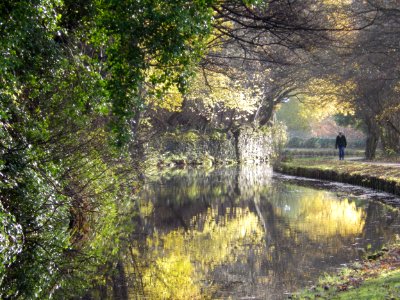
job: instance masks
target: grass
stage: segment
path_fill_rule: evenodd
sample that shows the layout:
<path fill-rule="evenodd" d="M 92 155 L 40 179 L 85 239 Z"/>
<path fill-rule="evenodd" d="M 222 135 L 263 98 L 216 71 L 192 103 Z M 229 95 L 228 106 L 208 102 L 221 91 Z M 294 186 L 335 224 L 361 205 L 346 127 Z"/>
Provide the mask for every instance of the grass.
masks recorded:
<path fill-rule="evenodd" d="M 338 155 L 338 150 L 337 150 L 333 148 L 317 148 L 313 149 L 312 147 L 311 149 L 305 148 L 287 148 L 283 151 L 286 156 L 297 157 L 302 157 L 302 156 L 306 157 L 313 156 L 313 157 L 318 156 L 326 156 L 337 157 Z M 355 149 L 347 149 L 346 151 L 346 155 L 351 156 L 363 157 L 365 152 L 363 151 L 365 150 Z"/>
<path fill-rule="evenodd" d="M 338 294 L 337 297 L 331 299 L 374 299 L 378 300 L 385 299 L 400 299 L 400 270 L 396 270 L 383 275 L 378 278 L 374 279 L 367 280 L 360 288 L 352 290 L 346 293 Z"/>
<path fill-rule="evenodd" d="M 344 161 L 342 161 L 321 157 L 317 157 L 315 158 L 294 158 L 288 161 L 282 162 L 282 165 L 291 168 L 301 168 L 334 171 L 340 174 L 344 174 L 345 173 L 353 175 L 359 175 L 364 176 L 369 178 L 374 177 L 391 181 L 395 181 L 396 183 L 400 183 L 400 166 L 381 165 L 377 162 Z"/>
<path fill-rule="evenodd" d="M 377 278 L 369 279 L 365 280 L 363 283 L 356 287 L 347 287 L 350 289 L 342 292 L 340 288 L 330 291 L 320 287 L 313 292 L 307 292 L 303 295 L 295 296 L 294 299 L 336 299 L 340 300 L 359 299 L 372 300 L 395 299 L 400 299 L 400 269 L 395 271 L 391 271 L 381 275 Z"/>
<path fill-rule="evenodd" d="M 317 285 L 307 290 L 300 291 L 298 294 L 292 295 L 292 299 L 340 299 L 344 300 L 351 299 L 366 299 L 370 300 L 393 299 L 400 299 L 400 245 L 393 245 L 389 249 L 384 249 L 377 254 L 371 256 L 375 258 L 366 260 L 362 263 L 355 263 L 352 268 L 342 269 L 337 275 L 325 275 Z"/>

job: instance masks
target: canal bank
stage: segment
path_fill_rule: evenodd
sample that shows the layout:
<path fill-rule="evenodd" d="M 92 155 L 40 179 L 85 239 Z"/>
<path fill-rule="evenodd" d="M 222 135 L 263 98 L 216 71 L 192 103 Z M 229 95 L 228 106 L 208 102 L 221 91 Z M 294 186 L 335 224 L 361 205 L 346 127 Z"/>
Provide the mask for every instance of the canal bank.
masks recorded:
<path fill-rule="evenodd" d="M 327 158 L 297 158 L 289 161 L 284 161 L 274 166 L 274 171 L 289 175 L 325 180 L 333 181 L 366 187 L 400 196 L 400 164 L 393 164 L 374 162 L 346 161 L 340 161 Z"/>

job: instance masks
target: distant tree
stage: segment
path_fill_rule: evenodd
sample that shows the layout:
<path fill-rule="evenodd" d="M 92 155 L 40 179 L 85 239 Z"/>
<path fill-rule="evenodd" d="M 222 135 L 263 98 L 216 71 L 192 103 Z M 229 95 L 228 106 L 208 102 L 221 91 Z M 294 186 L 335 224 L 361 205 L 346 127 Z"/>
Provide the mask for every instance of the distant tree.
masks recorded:
<path fill-rule="evenodd" d="M 305 62 L 303 66 L 306 70 L 297 82 L 297 90 L 307 95 L 312 108 L 325 109 L 327 104 L 337 106 L 345 110 L 352 111 L 356 119 L 361 120 L 367 135 L 366 150 L 366 157 L 371 160 L 375 155 L 379 139 L 381 138 L 384 148 L 393 153 L 399 151 L 399 130 L 398 109 L 399 105 L 398 88 L 398 64 L 399 60 L 397 38 L 399 26 L 399 11 L 395 1 L 369 1 L 364 3 L 359 2 L 341 6 L 339 11 L 335 9 L 334 15 L 340 16 L 338 24 L 347 24 L 353 12 L 357 11 L 366 18 L 353 19 L 351 27 L 344 25 L 344 30 L 333 31 L 327 35 L 331 42 L 329 47 L 315 47 L 307 53 Z M 372 23 L 364 22 L 368 18 L 374 21 Z M 330 88 L 327 83 L 336 89 Z M 357 28 L 361 30 L 352 30 Z"/>
<path fill-rule="evenodd" d="M 311 128 L 311 122 L 310 118 L 305 117 L 301 112 L 300 102 L 296 99 L 292 99 L 287 102 L 281 103 L 276 113 L 278 120 L 284 122 L 287 127 L 289 132 L 291 131 L 295 131 L 310 132 Z"/>
<path fill-rule="evenodd" d="M 255 86 L 261 93 L 257 105 L 257 109 L 251 119 L 254 125 L 261 126 L 268 124 L 271 120 L 274 110 L 284 99 L 302 92 L 309 81 L 315 78 L 320 78 L 320 74 L 326 74 L 324 70 L 317 70 L 321 67 L 326 68 L 326 64 L 319 64 L 315 59 L 320 57 L 334 44 L 344 38 L 348 38 L 372 23 L 374 19 L 373 8 L 367 11 L 365 6 L 354 5 L 351 1 L 263 1 L 259 2 L 233 1 L 226 1 L 213 6 L 216 13 L 213 37 L 209 44 L 210 50 L 202 62 L 203 67 L 221 72 L 235 68 L 240 69 L 248 74 L 245 78 Z"/>
<path fill-rule="evenodd" d="M 368 1 L 368 7 L 376 12 L 374 23 L 356 34 L 351 40 L 347 40 L 342 43 L 346 50 L 336 51 L 337 57 L 342 61 L 341 66 L 336 68 L 337 72 L 355 84 L 355 88 L 348 99 L 355 109 L 355 116 L 363 122 L 367 134 L 366 155 L 368 159 L 374 158 L 379 139 L 381 138 L 384 149 L 390 152 L 399 152 L 399 139 L 400 135 L 399 110 L 399 66 L 400 57 L 398 53 L 399 47 L 397 42 L 400 25 L 399 18 L 400 14 L 396 1 Z"/>

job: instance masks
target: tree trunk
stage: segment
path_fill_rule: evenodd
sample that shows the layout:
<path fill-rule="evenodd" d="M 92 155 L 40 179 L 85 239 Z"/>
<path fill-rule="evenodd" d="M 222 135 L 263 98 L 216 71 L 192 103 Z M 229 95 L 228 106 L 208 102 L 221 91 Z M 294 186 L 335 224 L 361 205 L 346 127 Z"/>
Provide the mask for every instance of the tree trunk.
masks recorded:
<path fill-rule="evenodd" d="M 368 119 L 366 120 L 367 132 L 367 137 L 366 142 L 365 155 L 366 159 L 371 160 L 375 158 L 377 145 L 378 144 L 379 136 L 379 128 L 377 124 L 374 120 Z"/>
<path fill-rule="evenodd" d="M 274 107 L 272 103 L 269 103 L 267 107 L 266 106 L 263 112 L 262 110 L 262 114 L 260 117 L 259 126 L 263 126 L 267 124 L 270 120 L 271 121 L 273 115 Z"/>
<path fill-rule="evenodd" d="M 398 132 L 393 129 L 394 128 L 387 123 L 383 125 L 381 136 L 381 140 L 384 152 L 388 155 L 391 155 L 400 153 L 400 136 Z"/>
<path fill-rule="evenodd" d="M 118 261 L 117 265 L 115 269 L 115 273 L 114 273 L 112 278 L 113 284 L 113 293 L 114 299 L 128 299 L 128 295 L 127 284 L 126 276 L 123 264 L 121 261 Z"/>

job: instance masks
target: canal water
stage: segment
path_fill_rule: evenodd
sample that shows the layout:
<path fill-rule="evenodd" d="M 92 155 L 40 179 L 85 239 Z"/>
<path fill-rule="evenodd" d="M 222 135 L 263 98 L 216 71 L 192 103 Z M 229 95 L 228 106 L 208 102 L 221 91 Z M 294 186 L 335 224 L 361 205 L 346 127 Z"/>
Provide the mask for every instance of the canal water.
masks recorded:
<path fill-rule="evenodd" d="M 92 226 L 73 243 L 69 243 L 68 210 L 59 224 L 65 227 L 64 232 L 45 230 L 30 234 L 23 231 L 12 216 L 3 216 L 0 231 L 0 258 L 4 263 L 0 265 L 0 299 L 111 299 L 115 300 L 138 299 L 274 299 L 287 299 L 289 294 L 311 285 L 322 275 L 360 260 L 365 254 L 381 248 L 385 244 L 398 239 L 400 231 L 399 210 L 381 203 L 380 199 L 400 203 L 398 199 L 391 196 L 352 186 L 304 179 L 275 174 L 267 166 L 238 166 L 205 170 L 193 169 L 160 171 L 152 176 L 148 173 L 145 184 L 135 198 L 113 199 L 101 206 L 95 214 L 89 215 Z"/>
<path fill-rule="evenodd" d="M 359 260 L 368 252 L 381 248 L 384 244 L 396 240 L 400 232 L 400 219 L 398 211 L 375 200 L 389 196 L 349 186 L 329 185 L 316 181 L 306 181 L 274 174 L 267 167 L 243 166 L 216 170 L 176 170 L 150 179 L 138 197 L 139 213 L 135 219 L 135 231 L 130 235 L 127 250 L 120 260 L 124 267 L 128 287 L 127 296 L 133 299 L 287 299 L 288 294 L 309 285 L 326 272 L 330 272 Z"/>

